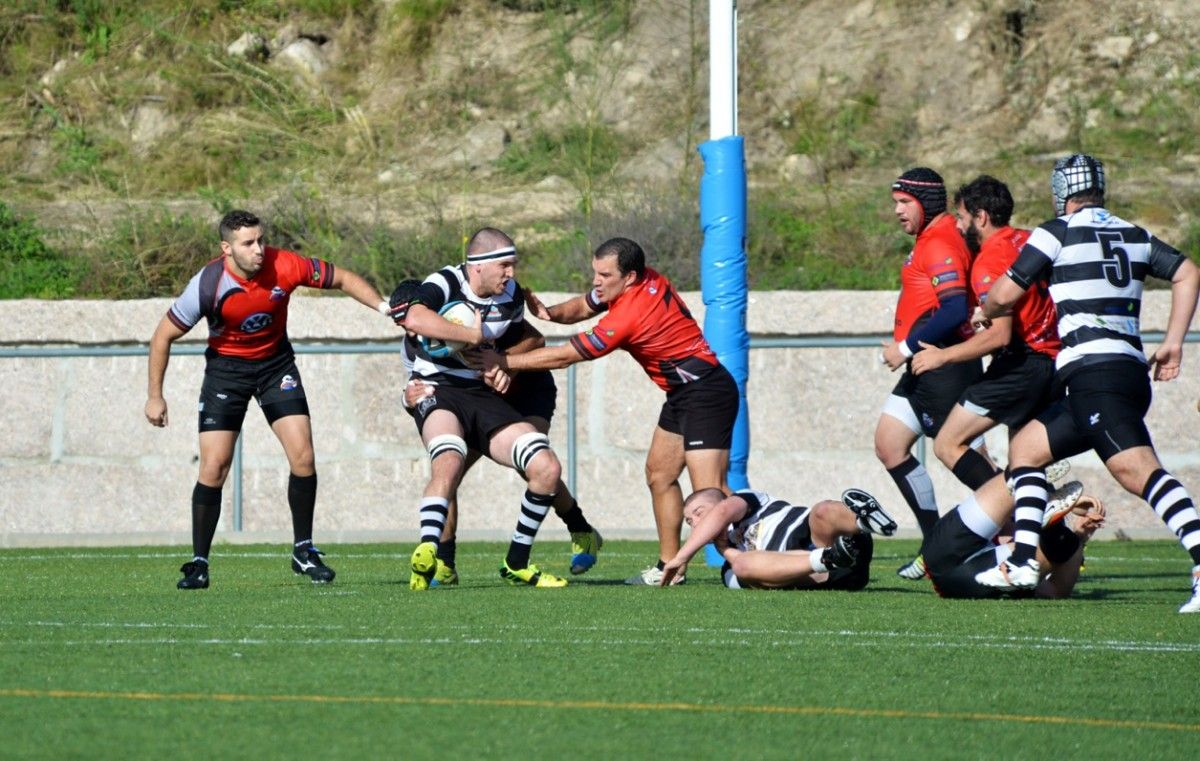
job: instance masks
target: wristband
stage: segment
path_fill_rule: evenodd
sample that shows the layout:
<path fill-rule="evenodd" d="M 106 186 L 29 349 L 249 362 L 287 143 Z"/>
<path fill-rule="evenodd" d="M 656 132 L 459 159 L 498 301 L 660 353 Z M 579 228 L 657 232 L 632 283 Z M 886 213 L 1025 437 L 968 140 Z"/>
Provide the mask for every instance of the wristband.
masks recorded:
<path fill-rule="evenodd" d="M 911 358 L 915 353 L 913 349 L 908 345 L 907 339 L 898 343 L 898 347 L 901 354 L 907 358 Z"/>
<path fill-rule="evenodd" d="M 376 308 L 378 312 L 385 316 L 389 316 L 391 308 L 388 301 L 384 300 L 381 300 Z"/>

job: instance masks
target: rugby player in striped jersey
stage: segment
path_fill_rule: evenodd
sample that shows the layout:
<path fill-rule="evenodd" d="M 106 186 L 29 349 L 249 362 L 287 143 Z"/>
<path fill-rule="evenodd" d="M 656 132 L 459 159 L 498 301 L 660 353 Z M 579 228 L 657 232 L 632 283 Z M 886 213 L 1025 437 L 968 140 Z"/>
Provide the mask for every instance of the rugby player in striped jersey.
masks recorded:
<path fill-rule="evenodd" d="M 1056 362 L 1056 379 L 1066 387 L 1067 396 L 1019 431 L 1010 448 L 1010 464 L 1014 485 L 1016 533 L 1013 556 L 976 576 L 980 584 L 1005 589 L 1034 587 L 1040 574 L 1035 554 L 1047 498 L 1045 464 L 1092 449 L 1123 488 L 1146 501 L 1183 544 L 1193 562 L 1191 598 L 1179 609 L 1181 613 L 1200 612 L 1200 516 L 1188 491 L 1161 465 L 1143 419 L 1151 402 L 1151 379 L 1168 382 L 1179 375 L 1185 337 L 1193 317 L 1200 292 L 1200 267 L 1141 227 L 1121 219 L 1105 207 L 1106 184 L 1103 163 L 1088 154 L 1074 154 L 1056 162 L 1050 177 L 1056 217 L 1036 228 L 1013 265 L 992 288 L 977 317 L 983 321 L 1008 314 L 1031 285 L 1048 275 L 1062 347 Z M 1139 319 L 1144 281 L 1149 275 L 1171 282 L 1171 307 L 1164 341 L 1148 358 L 1142 347 Z M 1004 498 L 994 484 L 999 477 L 980 490 L 992 498 Z"/>

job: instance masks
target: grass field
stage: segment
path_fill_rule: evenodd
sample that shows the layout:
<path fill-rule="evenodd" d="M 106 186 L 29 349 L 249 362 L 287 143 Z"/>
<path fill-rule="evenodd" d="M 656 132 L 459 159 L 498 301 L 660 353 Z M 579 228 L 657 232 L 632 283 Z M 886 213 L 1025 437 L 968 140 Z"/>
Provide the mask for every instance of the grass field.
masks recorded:
<path fill-rule="evenodd" d="M 206 758 L 521 758 L 1200 758 L 1200 617 L 1175 613 L 1187 596 L 1187 556 L 1169 541 L 1093 544 L 1076 598 L 1065 602 L 939 601 L 924 583 L 902 582 L 892 572 L 915 548 L 912 542 L 888 541 L 877 547 L 872 585 L 862 593 L 734 592 L 720 587 L 714 569 L 693 567 L 687 586 L 668 590 L 627 587 L 619 584 L 655 554 L 649 542 L 610 542 L 596 568 L 561 591 L 505 587 L 496 574 L 501 544 L 464 544 L 458 549 L 462 586 L 412 594 L 407 588 L 407 545 L 329 545 L 329 563 L 340 572 L 336 584 L 319 588 L 291 575 L 281 547 L 222 545 L 214 555 L 212 589 L 186 593 L 174 589 L 181 548 L 29 549 L 0 551 L 0 758 Z M 544 542 L 534 552 L 549 571 L 565 568 L 567 545 Z"/>

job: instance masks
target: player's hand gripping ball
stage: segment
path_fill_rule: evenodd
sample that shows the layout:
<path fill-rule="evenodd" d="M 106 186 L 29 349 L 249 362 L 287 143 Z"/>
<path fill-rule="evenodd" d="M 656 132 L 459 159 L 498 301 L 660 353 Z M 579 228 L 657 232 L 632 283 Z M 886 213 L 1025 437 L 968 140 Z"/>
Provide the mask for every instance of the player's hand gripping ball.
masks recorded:
<path fill-rule="evenodd" d="M 474 309 L 464 301 L 454 301 L 446 304 L 439 311 L 439 315 L 450 322 L 467 327 L 474 327 L 476 314 Z M 447 341 L 422 337 L 420 341 L 427 353 L 433 358 L 443 358 L 462 350 L 468 345 L 464 342 L 456 341 Z"/>

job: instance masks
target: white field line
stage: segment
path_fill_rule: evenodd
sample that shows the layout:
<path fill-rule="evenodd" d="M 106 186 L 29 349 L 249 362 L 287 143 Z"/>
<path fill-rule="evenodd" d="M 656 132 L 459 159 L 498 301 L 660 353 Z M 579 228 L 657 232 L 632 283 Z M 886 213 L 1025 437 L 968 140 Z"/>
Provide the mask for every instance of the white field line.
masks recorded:
<path fill-rule="evenodd" d="M 1123 640 L 1082 640 L 1073 638 L 1032 636 L 964 635 L 952 638 L 941 634 L 886 631 L 758 629 L 690 627 L 676 630 L 668 627 L 568 626 L 554 627 L 538 626 L 537 633 L 544 635 L 549 627 L 578 635 L 571 638 L 521 636 L 529 627 L 514 625 L 484 626 L 492 634 L 498 629 L 511 629 L 513 637 L 476 637 L 477 626 L 451 625 L 442 628 L 462 630 L 461 636 L 423 637 L 393 637 L 359 636 L 283 639 L 252 637 L 182 639 L 174 637 L 138 639 L 60 640 L 49 638 L 21 640 L 0 638 L 7 645 L 221 645 L 472 645 L 567 644 L 581 646 L 660 646 L 663 632 L 680 632 L 697 636 L 685 645 L 721 644 L 737 646 L 811 647 L 817 638 L 825 645 L 919 648 L 944 647 L 990 649 L 1185 653 L 1200 653 L 1200 643 Z M 81 628 L 155 630 L 181 630 L 229 629 L 228 625 L 182 623 L 128 622 L 0 621 L 0 628 Z M 252 630 L 298 631 L 310 630 L 360 632 L 369 631 L 365 626 L 289 624 L 256 624 L 245 627 Z M 598 635 L 590 638 L 577 636 L 585 631 Z"/>
<path fill-rule="evenodd" d="M 26 555 L 14 550 L 0 550 L 0 562 L 13 561 L 91 560 L 96 559 L 112 560 L 179 559 L 187 555 L 186 551 L 172 552 L 118 553 L 84 552 Z M 1185 553 L 1173 558 L 1116 556 L 1088 553 L 1086 563 L 1155 563 L 1174 564 L 1183 567 L 1189 563 Z M 288 552 L 230 552 L 222 550 L 213 554 L 214 561 L 226 559 L 287 559 Z M 367 553 L 350 552 L 344 553 L 333 551 L 326 556 L 333 559 L 409 559 L 408 551 L 392 553 L 385 552 Z M 602 558 L 645 558 L 647 553 L 603 551 Z M 876 554 L 874 560 L 911 559 L 909 555 Z"/>
<path fill-rule="evenodd" d="M 126 553 L 77 552 L 73 553 L 24 555 L 9 551 L 0 551 L 0 561 L 44 561 L 67 560 L 120 560 L 171 559 L 177 561 L 183 558 L 190 559 L 186 550 L 181 552 Z M 211 555 L 213 562 L 228 559 L 288 559 L 287 551 L 274 552 L 228 552 L 221 550 Z M 392 553 L 383 552 L 375 553 L 343 553 L 334 551 L 326 554 L 327 559 L 409 559 L 410 551 Z M 648 553 L 627 553 L 603 551 L 602 558 L 648 558 Z"/>

